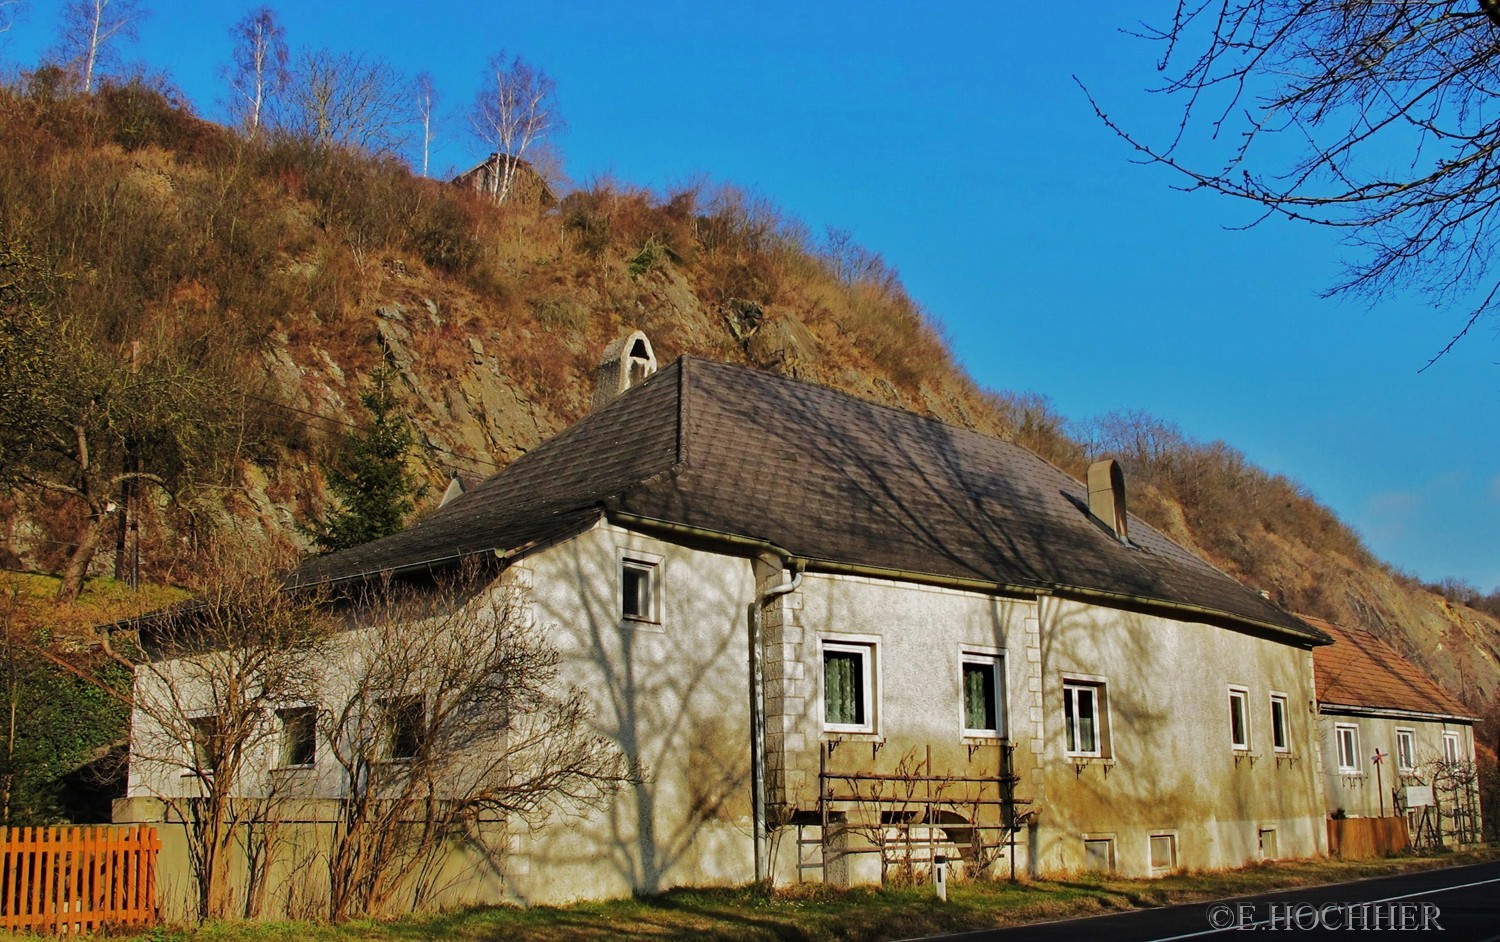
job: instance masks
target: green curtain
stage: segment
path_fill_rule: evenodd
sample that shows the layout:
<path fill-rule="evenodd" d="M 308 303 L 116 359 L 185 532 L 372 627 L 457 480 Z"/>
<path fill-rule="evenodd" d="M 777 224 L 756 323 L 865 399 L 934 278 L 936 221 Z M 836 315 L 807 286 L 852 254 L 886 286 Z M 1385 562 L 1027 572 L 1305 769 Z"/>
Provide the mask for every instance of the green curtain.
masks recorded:
<path fill-rule="evenodd" d="M 965 728 L 975 730 L 997 730 L 995 711 L 995 688 L 994 667 L 982 664 L 965 664 L 963 669 Z"/>
<path fill-rule="evenodd" d="M 862 723 L 863 698 L 860 688 L 862 680 L 861 659 L 858 654 L 846 652 L 824 652 L 825 706 L 825 721 L 831 724 L 853 725 Z"/>

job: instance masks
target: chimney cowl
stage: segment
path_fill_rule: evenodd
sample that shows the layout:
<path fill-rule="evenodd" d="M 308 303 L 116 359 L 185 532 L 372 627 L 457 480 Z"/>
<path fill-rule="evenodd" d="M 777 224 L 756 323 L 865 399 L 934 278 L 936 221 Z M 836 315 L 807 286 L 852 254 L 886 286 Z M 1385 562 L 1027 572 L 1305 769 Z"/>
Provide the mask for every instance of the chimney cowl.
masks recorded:
<path fill-rule="evenodd" d="M 649 340 L 643 332 L 634 330 L 610 343 L 606 348 L 596 371 L 596 381 L 592 407 L 597 409 L 657 372 L 657 361 Z"/>
<path fill-rule="evenodd" d="M 1090 513 L 1115 535 L 1119 541 L 1128 545 L 1129 541 L 1125 483 L 1123 471 L 1116 460 L 1107 459 L 1092 463 L 1088 470 L 1088 505 Z"/>

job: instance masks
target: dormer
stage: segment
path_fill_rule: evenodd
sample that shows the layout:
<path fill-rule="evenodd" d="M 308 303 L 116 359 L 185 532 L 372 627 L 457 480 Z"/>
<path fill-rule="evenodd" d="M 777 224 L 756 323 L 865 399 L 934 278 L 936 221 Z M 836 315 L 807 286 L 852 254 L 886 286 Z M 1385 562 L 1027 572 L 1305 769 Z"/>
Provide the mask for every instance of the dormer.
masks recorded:
<path fill-rule="evenodd" d="M 613 342 L 606 348 L 596 372 L 596 386 L 592 405 L 596 409 L 637 385 L 656 372 L 658 363 L 649 341 L 643 332 L 636 330 Z"/>

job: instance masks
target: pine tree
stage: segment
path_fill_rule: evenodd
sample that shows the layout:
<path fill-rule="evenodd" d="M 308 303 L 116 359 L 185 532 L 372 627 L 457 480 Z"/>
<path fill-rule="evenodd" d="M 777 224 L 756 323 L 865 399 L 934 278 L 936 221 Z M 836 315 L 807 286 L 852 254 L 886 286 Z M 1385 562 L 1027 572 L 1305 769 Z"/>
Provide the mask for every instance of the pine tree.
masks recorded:
<path fill-rule="evenodd" d="M 406 468 L 406 455 L 414 440 L 410 423 L 399 411 L 389 367 L 382 367 L 373 374 L 370 387 L 360 399 L 369 416 L 368 427 L 349 434 L 337 459 L 323 467 L 329 488 L 338 503 L 309 528 L 320 551 L 332 552 L 372 541 L 399 531 L 413 508 L 418 485 Z"/>

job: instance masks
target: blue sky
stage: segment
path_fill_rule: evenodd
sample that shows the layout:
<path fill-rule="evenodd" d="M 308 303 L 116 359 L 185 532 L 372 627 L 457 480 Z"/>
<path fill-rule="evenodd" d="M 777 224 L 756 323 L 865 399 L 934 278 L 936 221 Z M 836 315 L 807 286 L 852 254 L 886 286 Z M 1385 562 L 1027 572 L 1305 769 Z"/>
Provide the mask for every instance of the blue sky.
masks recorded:
<path fill-rule="evenodd" d="M 1173 103 L 1143 92 L 1154 80 L 1155 49 L 1119 30 L 1170 11 L 1161 1 L 1109 5 L 981 3 L 430 2 L 422 6 L 368 0 L 279 5 L 290 44 L 380 54 L 409 74 L 431 71 L 448 110 L 433 167 L 466 166 L 482 156 L 463 119 L 487 58 L 502 49 L 521 54 L 554 76 L 569 129 L 558 141 L 569 176 L 580 182 L 605 174 L 639 185 L 663 186 L 699 175 L 757 190 L 817 231 L 836 225 L 898 267 L 910 291 L 942 326 L 964 366 L 986 387 L 1043 393 L 1071 419 L 1137 408 L 1177 423 L 1196 438 L 1226 440 L 1263 466 L 1300 481 L 1358 530 L 1378 555 L 1429 580 L 1456 575 L 1486 590 L 1500 586 L 1500 339 L 1490 321 L 1432 369 L 1416 372 L 1461 323 L 1462 311 L 1433 310 L 1414 297 L 1394 297 L 1376 306 L 1319 299 L 1345 258 L 1333 232 L 1280 221 L 1236 232 L 1254 213 L 1224 198 L 1178 192 L 1168 171 L 1142 165 L 1093 115 L 1074 75 L 1133 130 L 1160 141 L 1176 119 Z M 123 56 L 167 71 L 207 117 L 220 116 L 229 27 L 251 4 L 145 1 L 150 14 Z M 0 64 L 28 67 L 55 37 L 59 0 L 27 0 L 15 26 L 0 37 Z"/>

